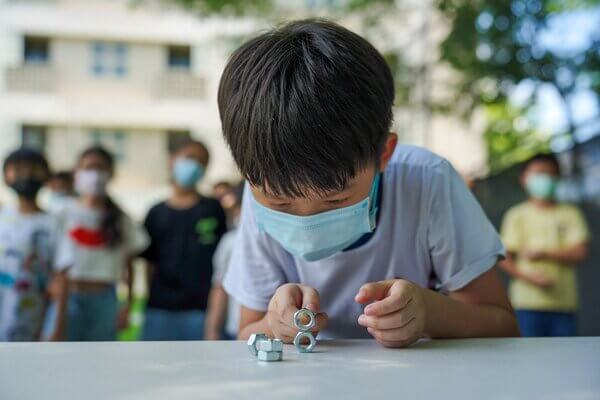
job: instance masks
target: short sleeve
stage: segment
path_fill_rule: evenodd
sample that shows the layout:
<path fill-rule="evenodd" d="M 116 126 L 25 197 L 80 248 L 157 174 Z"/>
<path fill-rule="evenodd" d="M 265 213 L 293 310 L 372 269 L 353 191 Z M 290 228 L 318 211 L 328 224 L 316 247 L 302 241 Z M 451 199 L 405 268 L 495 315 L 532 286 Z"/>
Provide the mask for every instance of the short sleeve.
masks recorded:
<path fill-rule="evenodd" d="M 56 249 L 54 257 L 54 269 L 58 271 L 62 271 L 74 265 L 75 257 L 75 244 L 71 238 L 66 230 L 60 230 L 58 236 L 56 243 Z"/>
<path fill-rule="evenodd" d="M 156 262 L 158 256 L 157 245 L 158 241 L 157 240 L 155 231 L 154 226 L 154 217 L 156 208 L 155 207 L 149 210 L 144 220 L 143 226 L 144 230 L 148 236 L 148 242 L 145 248 L 141 250 L 140 257 L 146 259 L 149 263 Z"/>
<path fill-rule="evenodd" d="M 224 235 L 221 239 L 217 247 L 213 256 L 213 270 L 212 281 L 213 285 L 217 284 L 221 285 L 226 274 L 229 264 L 237 230 L 232 230 Z"/>
<path fill-rule="evenodd" d="M 127 254 L 136 256 L 146 249 L 149 241 L 148 236 L 144 228 L 133 221 L 126 215 L 125 215 L 122 222 L 124 238 L 124 247 Z"/>
<path fill-rule="evenodd" d="M 238 303 L 253 310 L 266 311 L 270 300 L 278 287 L 287 282 L 282 266 L 282 261 L 275 248 L 275 243 L 264 233 L 259 231 L 256 225 L 252 204 L 252 195 L 247 185 L 246 185 L 242 208 L 241 219 L 228 270 L 223 283 L 225 289 Z"/>
<path fill-rule="evenodd" d="M 519 228 L 519 222 L 518 224 L 519 217 L 516 209 L 512 208 L 505 215 L 502 222 L 501 229 L 501 235 L 502 241 L 507 250 L 513 252 L 517 252 L 520 246 L 523 242 L 521 232 Z"/>
<path fill-rule="evenodd" d="M 435 288 L 443 292 L 452 292 L 460 289 L 485 272 L 494 267 L 500 257 L 504 256 L 504 248 L 496 231 L 486 216 L 481 207 L 462 179 L 446 160 L 436 166 L 432 175 L 428 203 L 428 242 L 431 259 L 436 281 Z"/>
<path fill-rule="evenodd" d="M 565 232 L 565 242 L 566 246 L 574 246 L 588 241 L 590 237 L 589 229 L 586 222 L 585 218 L 582 212 L 576 207 L 572 207 L 567 220 Z"/>

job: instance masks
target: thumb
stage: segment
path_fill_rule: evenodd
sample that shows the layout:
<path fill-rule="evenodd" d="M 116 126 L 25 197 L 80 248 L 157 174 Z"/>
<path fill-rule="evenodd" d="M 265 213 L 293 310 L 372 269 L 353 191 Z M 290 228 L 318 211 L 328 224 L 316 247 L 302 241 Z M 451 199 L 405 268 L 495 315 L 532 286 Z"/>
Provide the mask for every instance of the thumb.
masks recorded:
<path fill-rule="evenodd" d="M 364 284 L 359 290 L 355 297 L 355 301 L 361 304 L 369 303 L 375 301 L 381 300 L 387 296 L 389 290 L 392 286 L 394 280 L 384 280 L 386 281 L 381 281 Z"/>
<path fill-rule="evenodd" d="M 320 297 L 318 293 L 314 288 L 304 285 L 299 285 L 299 287 L 302 292 L 302 307 L 309 309 L 314 312 L 318 313 L 320 309 Z"/>

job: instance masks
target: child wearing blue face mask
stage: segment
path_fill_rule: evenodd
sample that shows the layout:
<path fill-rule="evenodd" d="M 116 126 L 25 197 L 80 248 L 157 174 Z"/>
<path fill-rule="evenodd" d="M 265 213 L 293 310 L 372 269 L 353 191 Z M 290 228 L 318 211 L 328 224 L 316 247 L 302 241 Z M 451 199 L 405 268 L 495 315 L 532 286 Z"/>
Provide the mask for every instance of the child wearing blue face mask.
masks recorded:
<path fill-rule="evenodd" d="M 173 191 L 169 199 L 152 207 L 146 216 L 145 227 L 150 237 L 150 246 L 141 254 L 148 262 L 149 296 L 146 310 L 142 336 L 144 340 L 198 340 L 203 338 L 205 314 L 212 275 L 212 258 L 220 238 L 226 231 L 226 216 L 218 201 L 201 196 L 196 189 L 196 185 L 202 177 L 209 160 L 209 152 L 201 142 L 189 141 L 174 152 L 171 159 L 171 180 Z"/>
<path fill-rule="evenodd" d="M 529 196 L 528 200 L 511 208 L 504 217 L 501 233 L 503 241 L 507 249 L 507 258 L 501 265 L 513 279 L 510 286 L 510 297 L 515 310 L 523 336 L 572 336 L 576 334 L 576 313 L 578 306 L 578 301 L 575 266 L 585 260 L 589 235 L 585 220 L 580 210 L 575 206 L 557 203 L 554 194 L 560 172 L 558 160 L 552 155 L 542 154 L 533 157 L 524 164 L 521 176 L 521 183 Z"/>
<path fill-rule="evenodd" d="M 290 343 L 297 331 L 293 324 L 294 311 L 306 306 L 318 314 L 314 330 L 323 338 L 374 338 L 388 348 L 406 346 L 423 337 L 462 337 L 518 335 L 515 317 L 494 267 L 504 251 L 498 235 L 457 173 L 447 161 L 425 150 L 410 146 L 397 146 L 397 136 L 390 132 L 394 94 L 393 77 L 382 56 L 363 38 L 331 22 L 319 20 L 296 21 L 252 39 L 232 54 L 221 79 L 218 98 L 223 131 L 237 165 L 248 182 L 238 236 L 224 287 L 241 305 L 239 338 L 261 331 Z"/>

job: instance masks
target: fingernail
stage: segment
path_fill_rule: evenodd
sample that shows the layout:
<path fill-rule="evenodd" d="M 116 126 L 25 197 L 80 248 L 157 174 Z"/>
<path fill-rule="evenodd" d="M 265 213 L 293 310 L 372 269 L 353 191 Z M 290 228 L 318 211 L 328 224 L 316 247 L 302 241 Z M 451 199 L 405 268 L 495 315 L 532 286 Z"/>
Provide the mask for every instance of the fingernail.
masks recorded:
<path fill-rule="evenodd" d="M 361 314 L 358 318 L 358 322 L 359 324 L 363 324 L 367 321 L 364 320 L 366 320 L 366 316 L 363 314 Z"/>
<path fill-rule="evenodd" d="M 370 313 L 373 311 L 373 307 L 369 305 L 365 307 L 364 312 L 364 313 L 368 315 Z"/>
<path fill-rule="evenodd" d="M 309 304 L 305 307 L 313 311 L 317 311 L 317 309 L 316 305 L 311 303 L 312 304 Z"/>

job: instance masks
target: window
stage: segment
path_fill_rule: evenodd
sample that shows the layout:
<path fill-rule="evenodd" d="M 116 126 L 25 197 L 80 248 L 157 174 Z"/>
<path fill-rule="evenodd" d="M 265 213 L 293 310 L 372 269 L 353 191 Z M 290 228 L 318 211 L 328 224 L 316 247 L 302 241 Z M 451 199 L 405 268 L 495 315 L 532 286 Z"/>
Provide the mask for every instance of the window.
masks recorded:
<path fill-rule="evenodd" d="M 40 37 L 25 36 L 24 39 L 23 56 L 25 64 L 43 64 L 48 62 L 49 58 L 49 42 L 48 38 Z"/>
<path fill-rule="evenodd" d="M 191 135 L 189 131 L 185 130 L 173 130 L 171 131 L 167 131 L 167 147 L 169 154 L 173 153 L 177 150 L 184 144 L 191 139 Z"/>
<path fill-rule="evenodd" d="M 168 46 L 168 67 L 174 69 L 178 69 L 189 70 L 191 66 L 191 50 L 189 46 Z"/>
<path fill-rule="evenodd" d="M 91 46 L 91 56 L 92 60 L 91 67 L 91 71 L 94 76 L 109 76 L 122 77 L 127 74 L 127 47 L 122 43 L 100 42 L 94 42 Z"/>
<path fill-rule="evenodd" d="M 92 142 L 96 145 L 100 145 L 110 151 L 117 161 L 123 161 L 126 157 L 126 135 L 124 131 L 117 129 L 100 129 L 96 128 L 91 130 L 91 136 Z"/>
<path fill-rule="evenodd" d="M 46 147 L 47 129 L 45 126 L 33 125 L 22 125 L 21 132 L 21 142 L 23 147 L 33 148 L 43 152 Z"/>

